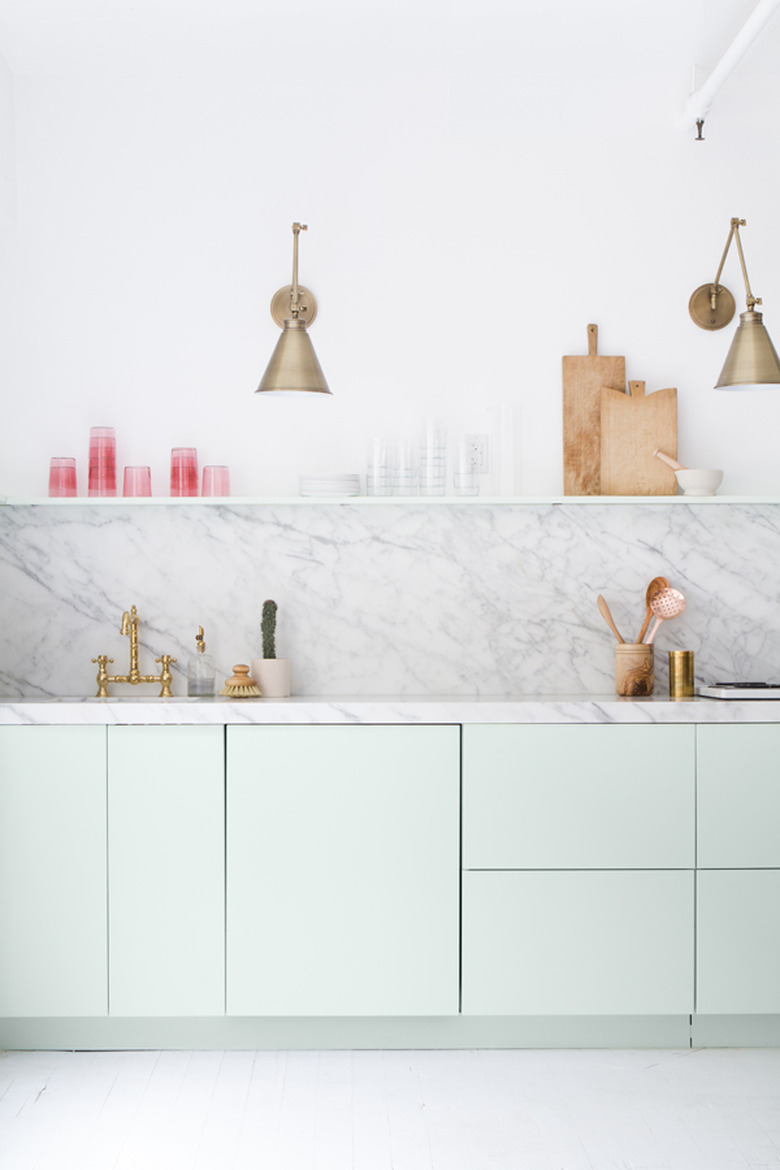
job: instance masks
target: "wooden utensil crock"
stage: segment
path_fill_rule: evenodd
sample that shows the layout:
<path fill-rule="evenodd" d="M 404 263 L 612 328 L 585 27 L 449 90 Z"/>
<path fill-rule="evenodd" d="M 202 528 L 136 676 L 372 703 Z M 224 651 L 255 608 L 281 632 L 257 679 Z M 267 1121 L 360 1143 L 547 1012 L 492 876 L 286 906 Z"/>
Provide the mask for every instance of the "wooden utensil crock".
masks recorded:
<path fill-rule="evenodd" d="M 654 686 L 654 647 L 645 643 L 625 643 L 615 645 L 615 669 L 616 693 L 620 696 L 645 697 L 653 694 Z"/>

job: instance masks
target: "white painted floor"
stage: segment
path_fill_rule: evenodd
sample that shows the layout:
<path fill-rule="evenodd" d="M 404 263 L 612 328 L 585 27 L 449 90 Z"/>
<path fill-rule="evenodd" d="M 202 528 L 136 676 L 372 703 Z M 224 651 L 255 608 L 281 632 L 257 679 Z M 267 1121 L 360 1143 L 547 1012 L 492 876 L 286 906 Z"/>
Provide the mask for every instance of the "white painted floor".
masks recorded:
<path fill-rule="evenodd" d="M 678 1170 L 741 1170 L 746 1167 L 780 1167 L 780 1049 L 670 1051 L 493 1051 L 0 1053 L 0 1166 L 5 1170 L 355 1170 Z"/>

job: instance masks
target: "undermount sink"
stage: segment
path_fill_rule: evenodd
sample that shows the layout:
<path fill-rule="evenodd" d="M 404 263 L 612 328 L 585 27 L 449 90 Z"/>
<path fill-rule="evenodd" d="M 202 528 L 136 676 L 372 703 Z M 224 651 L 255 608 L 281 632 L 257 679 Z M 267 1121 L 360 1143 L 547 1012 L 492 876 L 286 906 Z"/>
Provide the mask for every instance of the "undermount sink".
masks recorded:
<path fill-rule="evenodd" d="M 80 697 L 76 696 L 56 697 L 48 698 L 44 701 L 52 703 L 147 703 L 193 702 L 198 700 L 199 696 L 167 696 L 131 695 L 113 696 L 109 695 L 105 697 L 93 696 Z"/>

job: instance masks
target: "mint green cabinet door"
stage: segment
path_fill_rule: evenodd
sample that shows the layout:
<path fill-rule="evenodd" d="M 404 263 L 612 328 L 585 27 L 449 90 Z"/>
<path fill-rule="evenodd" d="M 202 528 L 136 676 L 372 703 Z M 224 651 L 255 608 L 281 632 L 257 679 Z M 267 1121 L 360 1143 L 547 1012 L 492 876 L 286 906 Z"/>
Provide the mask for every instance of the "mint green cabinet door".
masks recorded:
<path fill-rule="evenodd" d="M 117 1016 L 199 1016 L 224 1014 L 224 730 L 221 726 L 120 726 L 108 728 L 109 922 L 110 1014 Z"/>
<path fill-rule="evenodd" d="M 697 804 L 698 836 L 698 865 L 702 868 L 780 868 L 780 724 L 706 725 L 698 727 L 698 783 Z"/>
<path fill-rule="evenodd" d="M 233 1015 L 428 1015 L 457 1013 L 459 952 L 459 728 L 448 726 L 353 726 L 228 727 L 227 1011 Z"/>
<path fill-rule="evenodd" d="M 107 1012 L 106 937 L 106 856 L 105 727 L 12 726 L 0 728 L 0 1016 L 99 1016 Z"/>
<path fill-rule="evenodd" d="M 695 730 L 693 726 L 576 724 L 568 725 L 468 725 L 463 728 L 463 806 L 464 868 L 472 869 L 692 868 L 694 864 Z"/>
<path fill-rule="evenodd" d="M 693 872 L 658 871 L 590 872 L 466 872 L 463 876 L 463 1013 L 477 1015 L 582 1015 L 687 1014 L 693 1010 Z"/>
<path fill-rule="evenodd" d="M 697 876 L 697 990 L 696 1011 L 702 1014 L 780 1013 L 780 870 L 757 870 L 702 871 Z"/>

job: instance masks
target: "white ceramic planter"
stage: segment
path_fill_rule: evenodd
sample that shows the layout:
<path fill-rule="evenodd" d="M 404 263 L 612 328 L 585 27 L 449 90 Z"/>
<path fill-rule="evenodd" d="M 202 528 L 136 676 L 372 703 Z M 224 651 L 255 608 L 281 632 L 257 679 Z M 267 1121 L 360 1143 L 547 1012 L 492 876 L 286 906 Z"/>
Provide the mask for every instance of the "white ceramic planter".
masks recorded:
<path fill-rule="evenodd" d="M 290 696 L 290 661 L 286 659 L 272 659 L 256 658 L 251 660 L 251 676 L 259 687 L 263 697 L 278 698 Z"/>

